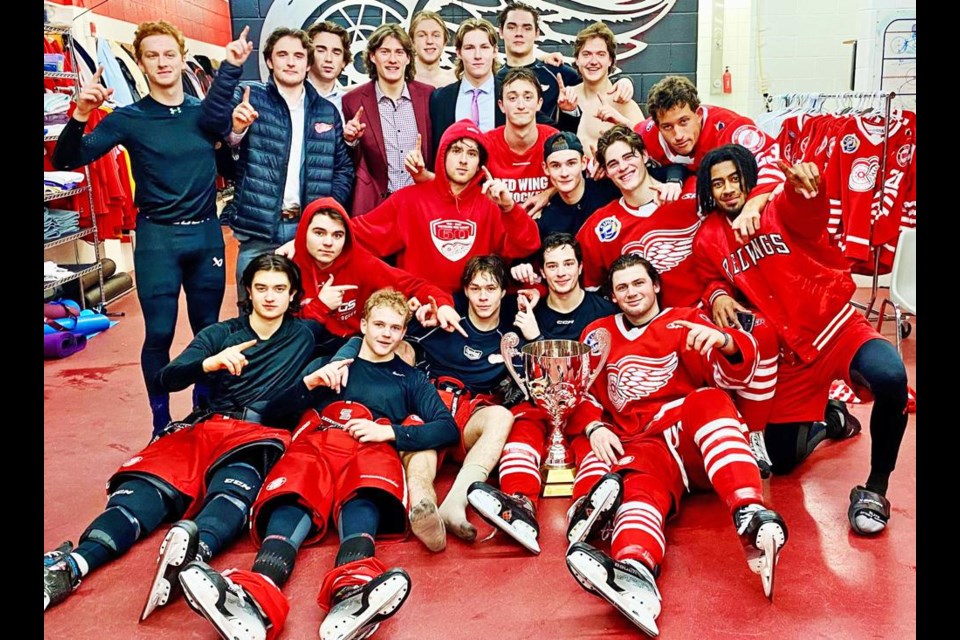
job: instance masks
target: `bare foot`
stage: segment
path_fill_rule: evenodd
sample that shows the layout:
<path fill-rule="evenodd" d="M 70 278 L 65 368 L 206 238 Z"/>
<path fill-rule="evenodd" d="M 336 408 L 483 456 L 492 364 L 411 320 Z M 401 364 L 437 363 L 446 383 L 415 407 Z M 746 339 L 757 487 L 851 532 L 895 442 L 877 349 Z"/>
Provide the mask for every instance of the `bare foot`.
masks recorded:
<path fill-rule="evenodd" d="M 444 550 L 446 543 L 446 532 L 444 522 L 440 516 L 437 505 L 427 498 L 423 499 L 411 508 L 409 516 L 412 531 L 416 537 L 422 541 L 429 550 L 436 552 Z M 476 533 L 474 530 L 474 538 Z"/>
<path fill-rule="evenodd" d="M 468 521 L 465 520 L 455 524 L 452 523 L 448 524 L 451 531 L 458 537 L 467 542 L 474 542 L 478 536 L 477 529 Z"/>

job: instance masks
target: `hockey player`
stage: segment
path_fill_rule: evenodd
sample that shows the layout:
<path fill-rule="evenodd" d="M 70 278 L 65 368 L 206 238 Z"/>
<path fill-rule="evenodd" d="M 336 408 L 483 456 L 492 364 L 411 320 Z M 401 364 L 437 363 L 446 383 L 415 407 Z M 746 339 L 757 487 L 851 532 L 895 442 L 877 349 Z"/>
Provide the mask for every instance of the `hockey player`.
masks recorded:
<path fill-rule="evenodd" d="M 271 396 L 294 382 L 314 350 L 312 332 L 294 316 L 301 291 L 300 274 L 294 263 L 283 257 L 266 253 L 252 261 L 242 276 L 249 296 L 246 306 L 253 313 L 211 325 L 199 333 L 180 355 L 159 371 L 155 384 L 167 391 L 177 391 L 204 379 L 212 388 L 210 411 L 194 423 L 171 423 L 166 432 L 120 466 L 108 482 L 108 506 L 83 533 L 76 549 L 69 541 L 44 556 L 44 610 L 68 597 L 85 575 L 120 556 L 166 521 L 184 517 L 169 530 L 161 545 L 156 570 L 141 617 L 141 621 L 179 592 L 178 573 L 194 557 L 207 560 L 234 540 L 247 524 L 248 514 L 265 476 L 290 442 L 290 431 L 261 424 L 260 413 Z"/>
<path fill-rule="evenodd" d="M 771 192 L 785 179 L 777 165 L 780 155 L 779 145 L 776 140 L 768 136 L 751 120 L 725 108 L 701 104 L 696 88 L 690 80 L 681 76 L 667 76 L 651 87 L 647 98 L 648 118 L 634 128 L 642 136 L 650 159 L 659 164 L 682 164 L 695 174 L 707 152 L 719 146 L 730 143 L 741 144 L 755 155 L 759 168 L 757 188 L 751 197 L 742 217 L 736 221 L 735 230 L 738 240 L 744 241 L 756 232 L 760 212 Z"/>
<path fill-rule="evenodd" d="M 536 224 L 514 199 L 503 181 L 496 179 L 485 167 L 488 156 L 480 130 L 470 120 L 460 120 L 447 130 L 439 146 L 435 168 L 436 179 L 399 190 L 375 209 L 352 222 L 352 230 L 358 243 L 377 256 L 384 257 L 397 254 L 397 266 L 452 293 L 458 289 L 465 263 L 473 256 L 495 253 L 507 259 L 526 257 L 538 249 L 539 239 Z"/>
<path fill-rule="evenodd" d="M 607 280 L 607 271 L 616 258 L 625 253 L 639 253 L 653 264 L 666 282 L 661 299 L 664 307 L 679 306 L 694 306 L 702 294 L 702 285 L 696 277 L 692 261 L 688 259 L 692 252 L 693 240 L 702 220 L 697 210 L 695 180 L 692 176 L 685 181 L 680 198 L 673 202 L 660 204 L 656 199 L 665 186 L 646 171 L 647 149 L 641 137 L 623 125 L 616 125 L 600 135 L 596 157 L 623 197 L 597 210 L 587 220 L 577 235 L 584 252 L 584 287 L 596 289 Z"/>
<path fill-rule="evenodd" d="M 318 344 L 330 343 L 326 355 L 331 354 L 345 342 L 348 336 L 359 334 L 361 315 L 368 297 L 376 290 L 390 286 L 425 303 L 432 298 L 438 306 L 437 315 L 441 327 L 452 331 L 459 325 L 460 315 L 454 310 L 451 296 L 438 287 L 397 268 L 388 265 L 354 243 L 350 227 L 352 223 L 343 207 L 332 198 L 322 198 L 309 204 L 303 212 L 296 235 L 294 259 L 302 270 L 305 296 L 301 311 L 301 316 L 321 323 L 330 335 L 318 337 Z"/>
<path fill-rule="evenodd" d="M 469 487 L 468 500 L 483 518 L 515 539 L 530 551 L 539 553 L 539 525 L 536 518 L 536 508 L 541 488 L 540 465 L 546 450 L 552 422 L 548 413 L 531 402 L 523 402 L 511 408 L 515 420 L 501 456 L 499 470 L 500 490 L 484 482 L 475 482 Z M 617 307 L 597 293 L 586 291 L 579 285 L 583 268 L 580 247 L 573 235 L 558 232 L 545 239 L 537 260 L 544 266 L 539 270 L 549 293 L 530 310 L 522 298 L 518 300 L 520 307 L 514 323 L 527 342 L 550 339 L 578 341 L 585 327 L 595 320 L 616 313 Z M 584 450 L 584 459 L 576 478 L 573 495 L 575 500 L 585 495 L 599 476 L 610 468 L 588 453 L 589 443 L 582 436 L 576 445 Z"/>
<path fill-rule="evenodd" d="M 757 163 L 748 149 L 738 145 L 725 145 L 706 155 L 700 168 L 698 196 L 702 210 L 718 212 L 707 217 L 696 239 L 697 262 L 718 284 L 708 295 L 711 300 L 737 289 L 773 324 L 783 345 L 771 423 L 766 430 L 767 447 L 775 473 L 787 473 L 808 456 L 825 437 L 839 438 L 854 435 L 850 424 L 824 426 L 813 422 L 823 415 L 830 383 L 838 377 L 875 397 L 871 418 L 871 470 L 866 483 L 851 490 L 848 518 L 854 531 L 865 536 L 883 531 L 892 512 L 886 494 L 906 425 L 907 382 L 905 368 L 897 352 L 849 302 L 856 288 L 847 262 L 838 249 L 830 245 L 825 229 L 829 211 L 824 182 L 816 163 L 780 164 L 790 184 L 770 200 L 760 219 L 759 233 L 747 245 L 738 245 L 728 222 L 739 215 L 758 181 Z"/>
<path fill-rule="evenodd" d="M 593 332 L 603 329 L 611 334 L 611 350 L 603 371 L 569 420 L 568 433 L 586 435 L 594 455 L 612 466 L 612 473 L 605 475 L 586 498 L 589 503 L 611 483 L 622 486 L 623 501 L 615 513 L 610 556 L 582 541 L 574 542 L 567 551 L 567 566 L 583 588 L 609 601 L 650 636 L 656 636 L 661 597 L 655 582 L 665 551 L 664 522 L 679 509 L 684 490 L 713 488 L 729 509 L 752 571 L 760 574 L 766 595 L 772 599 L 776 561 L 788 534 L 781 516 L 764 506 L 759 471 L 742 430 L 738 413 L 723 388 L 742 386 L 753 376 L 757 363 L 755 339 L 737 329 L 720 330 L 698 310 L 690 308 L 661 309 L 656 299 L 661 287 L 659 274 L 646 259 L 631 253 L 618 258 L 610 269 L 609 288 L 622 313 L 595 321 L 585 331 L 581 341 L 590 344 L 597 340 Z M 570 528 L 584 538 L 610 518 L 611 511 L 584 512 L 584 525 L 573 521 Z"/>
<path fill-rule="evenodd" d="M 406 533 L 406 499 L 402 467 L 397 448 L 409 451 L 446 446 L 458 439 L 454 420 L 425 376 L 402 361 L 395 353 L 404 335 L 410 315 L 404 295 L 392 290 L 378 290 L 367 299 L 361 322 L 363 338 L 358 357 L 317 368 L 318 360 L 306 368 L 303 379 L 290 387 L 264 411 L 298 414 L 307 407 L 288 452 L 272 471 L 253 508 L 251 533 L 260 547 L 251 571 L 235 570 L 219 573 L 201 561 L 190 563 L 179 576 L 190 606 L 210 621 L 225 640 L 275 638 L 281 632 L 290 607 L 281 589 L 292 573 L 300 546 L 322 540 L 332 515 L 341 539 L 335 566 L 324 577 L 318 601 L 327 614 L 320 627 L 321 640 L 370 637 L 382 621 L 395 614 L 410 593 L 410 576 L 401 568 L 388 569 L 375 555 L 374 536 Z M 343 376 L 349 368 L 349 385 Z"/>

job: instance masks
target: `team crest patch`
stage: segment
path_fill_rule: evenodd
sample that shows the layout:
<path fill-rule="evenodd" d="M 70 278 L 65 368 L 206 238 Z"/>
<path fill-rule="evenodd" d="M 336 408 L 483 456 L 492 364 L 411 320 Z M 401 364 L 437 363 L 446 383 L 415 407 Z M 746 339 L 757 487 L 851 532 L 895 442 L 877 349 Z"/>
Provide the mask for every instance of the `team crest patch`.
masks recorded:
<path fill-rule="evenodd" d="M 329 123 L 323 122 L 318 122 L 314 124 L 314 129 L 317 134 L 322 134 L 330 131 L 334 129 L 334 125 Z"/>
<path fill-rule="evenodd" d="M 901 146 L 897 152 L 896 157 L 898 164 L 902 167 L 906 167 L 911 161 L 913 153 L 913 145 L 908 143 Z"/>
<path fill-rule="evenodd" d="M 131 458 L 123 463 L 122 462 L 121 467 L 127 467 L 131 466 L 139 462 L 144 458 L 141 456 L 136 456 Z"/>
<path fill-rule="evenodd" d="M 609 242 L 617 238 L 622 228 L 621 222 L 615 217 L 611 216 L 600 221 L 595 228 L 595 232 L 600 242 Z"/>
<path fill-rule="evenodd" d="M 854 153 L 859 148 L 860 144 L 859 138 L 854 134 L 851 133 L 844 136 L 841 141 L 841 148 L 844 153 Z"/>
<path fill-rule="evenodd" d="M 279 488 L 284 485 L 287 481 L 287 477 L 279 477 L 267 484 L 266 489 L 268 491 L 273 491 Z"/>
<path fill-rule="evenodd" d="M 482 351 L 470 347 L 465 345 L 463 349 L 463 353 L 466 358 L 473 361 L 479 360 L 482 356 Z"/>
<path fill-rule="evenodd" d="M 726 127 L 726 123 L 722 121 L 720 121 L 716 123 L 715 128 L 717 132 L 721 132 Z"/>
<path fill-rule="evenodd" d="M 502 355 L 498 353 L 494 353 L 489 355 L 487 359 L 490 364 L 501 364 L 505 361 Z"/>
<path fill-rule="evenodd" d="M 849 188 L 854 191 L 861 192 L 869 192 L 874 189 L 879 168 L 879 160 L 877 156 L 872 156 L 868 158 L 859 158 L 853 162 L 851 169 L 849 181 Z"/>
<path fill-rule="evenodd" d="M 740 144 L 755 154 L 761 150 L 765 142 L 765 135 L 757 127 L 750 125 L 742 125 L 735 130 L 732 135 L 731 140 L 732 144 Z"/>
<path fill-rule="evenodd" d="M 472 248 L 476 239 L 476 223 L 472 221 L 448 220 L 435 220 L 430 223 L 431 238 L 438 251 L 447 259 L 454 262 L 464 258 Z"/>

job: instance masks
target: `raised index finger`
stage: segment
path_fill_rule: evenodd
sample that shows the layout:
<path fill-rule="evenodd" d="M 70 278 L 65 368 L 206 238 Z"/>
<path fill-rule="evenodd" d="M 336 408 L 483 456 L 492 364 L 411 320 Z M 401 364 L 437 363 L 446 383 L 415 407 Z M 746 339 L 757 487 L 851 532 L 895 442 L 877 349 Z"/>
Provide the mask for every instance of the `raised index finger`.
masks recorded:
<path fill-rule="evenodd" d="M 250 91 L 250 87 L 249 85 L 245 86 L 242 102 L 250 104 L 249 103 Z"/>
<path fill-rule="evenodd" d="M 560 73 L 556 73 L 556 77 L 558 82 L 558 86 L 561 91 L 565 88 L 565 85 L 561 74 Z"/>
<path fill-rule="evenodd" d="M 250 29 L 249 25 L 246 25 L 238 36 L 237 40 L 243 42 L 245 42 Z"/>
<path fill-rule="evenodd" d="M 99 82 L 101 78 L 102 74 L 104 70 L 104 66 L 101 64 L 91 78 L 92 82 Z"/>
<path fill-rule="evenodd" d="M 363 106 L 360 106 L 357 111 L 353 119 L 355 121 L 358 123 L 360 122 L 362 114 L 363 114 Z"/>
<path fill-rule="evenodd" d="M 493 177 L 485 165 L 481 167 L 486 176 L 487 179 L 491 181 L 495 179 Z"/>
<path fill-rule="evenodd" d="M 420 133 L 418 133 L 416 137 L 416 149 L 420 150 L 421 148 L 422 150 L 422 137 Z"/>
<path fill-rule="evenodd" d="M 358 288 L 358 285 L 352 285 L 346 284 L 348 285 L 339 285 L 328 287 L 331 289 L 337 291 L 344 291 Z"/>
<path fill-rule="evenodd" d="M 258 340 L 256 339 L 252 339 L 242 343 L 236 346 L 238 351 L 242 351 L 253 346 L 257 344 Z"/>

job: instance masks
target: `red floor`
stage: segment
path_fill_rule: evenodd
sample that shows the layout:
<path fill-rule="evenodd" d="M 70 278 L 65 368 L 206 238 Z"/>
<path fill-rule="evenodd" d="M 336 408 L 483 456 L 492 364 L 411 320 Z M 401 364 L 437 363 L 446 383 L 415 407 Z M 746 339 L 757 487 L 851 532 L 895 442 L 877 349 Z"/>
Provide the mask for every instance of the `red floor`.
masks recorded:
<path fill-rule="evenodd" d="M 772 504 L 786 519 L 791 535 L 778 567 L 775 603 L 765 601 L 758 577 L 748 571 L 729 516 L 715 497 L 703 494 L 685 499 L 682 513 L 668 524 L 668 551 L 659 585 L 665 601 L 659 621 L 662 638 L 899 638 L 916 636 L 916 416 L 912 414 L 889 495 L 894 513 L 888 530 L 873 540 L 851 535 L 845 514 L 849 489 L 866 478 L 870 438 L 866 432 L 851 442 L 824 444 L 794 476 L 773 479 L 766 488 Z M 445 553 L 432 555 L 415 540 L 378 545 L 378 555 L 388 566 L 403 566 L 412 575 L 413 591 L 400 613 L 383 625 L 375 637 L 388 639 L 535 638 L 633 638 L 642 634 L 610 606 L 580 589 L 563 562 L 565 499 L 548 499 L 541 506 L 542 554 L 536 558 L 500 537 L 470 546 L 452 538 Z M 131 294 L 110 308 L 127 314 L 117 326 L 91 341 L 86 350 L 66 360 L 44 364 L 44 551 L 78 537 L 105 504 L 104 483 L 117 466 L 145 445 L 151 429 L 138 360 L 143 328 L 136 296 Z M 160 528 L 123 558 L 89 576 L 68 600 L 44 614 L 44 637 L 71 640 L 216 638 L 216 633 L 181 601 L 158 611 L 143 625 L 136 624 L 165 527 Z M 336 550 L 336 536 L 330 533 L 321 545 L 305 549 L 285 590 L 293 606 L 281 639 L 316 638 L 321 616 L 315 600 L 322 574 L 332 565 Z M 256 553 L 247 537 L 213 561 L 214 566 L 249 568 Z M 911 383 L 915 387 L 915 320 L 914 333 L 903 345 Z M 183 308 L 174 353 L 189 342 L 189 329 Z M 189 391 L 174 396 L 174 414 L 187 412 Z M 446 466 L 441 474 L 440 496 L 448 489 L 455 470 Z M 223 315 L 232 313 L 235 294 L 229 286 Z M 869 406 L 853 408 L 866 426 Z M 892 336 L 893 323 L 886 323 L 886 334 Z"/>

